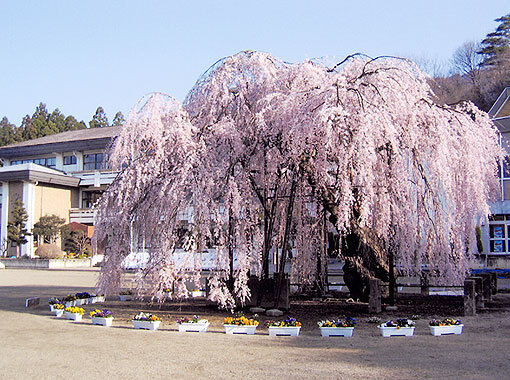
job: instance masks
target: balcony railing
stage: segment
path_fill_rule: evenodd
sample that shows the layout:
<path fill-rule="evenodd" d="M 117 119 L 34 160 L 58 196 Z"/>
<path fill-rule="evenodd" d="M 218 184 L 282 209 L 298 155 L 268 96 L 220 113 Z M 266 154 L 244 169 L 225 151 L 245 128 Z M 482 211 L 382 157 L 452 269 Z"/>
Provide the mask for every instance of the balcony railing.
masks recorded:
<path fill-rule="evenodd" d="M 70 222 L 76 222 L 86 224 L 94 224 L 96 212 L 92 209 L 71 208 L 70 211 Z"/>
<path fill-rule="evenodd" d="M 91 172 L 88 171 L 84 172 L 76 172 L 72 174 L 81 179 L 80 186 L 91 186 L 98 187 L 102 185 L 107 185 L 111 184 L 118 174 L 118 172 L 114 171 L 107 171 L 109 172 L 101 171 L 95 171 Z"/>

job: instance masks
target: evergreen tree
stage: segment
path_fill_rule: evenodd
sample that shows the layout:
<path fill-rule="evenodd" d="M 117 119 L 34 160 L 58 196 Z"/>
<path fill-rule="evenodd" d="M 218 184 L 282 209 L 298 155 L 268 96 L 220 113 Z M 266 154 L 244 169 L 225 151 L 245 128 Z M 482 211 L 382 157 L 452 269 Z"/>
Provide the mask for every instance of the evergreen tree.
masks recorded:
<path fill-rule="evenodd" d="M 31 118 L 27 116 L 24 118 L 22 126 L 23 130 L 23 140 L 28 140 L 37 138 L 56 133 L 58 132 L 56 125 L 52 122 L 50 122 L 50 116 L 46 108 L 45 104 L 41 102 L 36 108 Z"/>
<path fill-rule="evenodd" d="M 65 131 L 65 117 L 60 111 L 57 107 L 49 116 L 48 121 L 48 126 L 57 131 L 56 133 L 59 133 Z"/>
<path fill-rule="evenodd" d="M 29 241 L 25 238 L 31 235 L 26 228 L 26 223 L 28 219 L 28 216 L 26 211 L 21 200 L 17 199 L 13 204 L 13 208 L 11 212 L 11 217 L 7 227 L 7 238 L 10 243 L 15 243 L 17 248 L 17 252 L 16 256 L 20 257 L 20 251 L 21 245 L 25 244 Z"/>
<path fill-rule="evenodd" d="M 494 21 L 501 23 L 494 32 L 489 33 L 481 43 L 482 46 L 478 53 L 484 55 L 485 58 L 483 64 L 485 66 L 489 66 L 498 64 L 498 60 L 506 54 L 510 48 L 510 13 L 497 19 Z"/>
<path fill-rule="evenodd" d="M 62 244 L 63 250 L 67 252 L 73 252 L 80 256 L 84 254 L 89 255 L 92 253 L 90 238 L 88 238 L 84 231 L 79 230 L 77 231 L 71 231 L 68 223 L 61 228 Z"/>
<path fill-rule="evenodd" d="M 97 109 L 95 114 L 92 119 L 89 123 L 90 128 L 104 127 L 108 127 L 109 125 L 108 119 L 104 110 L 100 105 Z"/>
<path fill-rule="evenodd" d="M 86 128 L 86 124 L 82 121 L 78 122 L 73 116 L 67 116 L 64 121 L 65 125 L 65 126 L 63 131 L 68 131 L 84 129 Z"/>
<path fill-rule="evenodd" d="M 32 232 L 35 237 L 36 235 L 38 239 L 43 238 L 43 243 L 54 243 L 58 237 L 60 233 L 61 228 L 66 221 L 64 218 L 61 218 L 56 215 L 52 214 L 53 215 L 45 215 L 40 218 L 39 222 L 35 223 Z"/>
<path fill-rule="evenodd" d="M 3 117 L 0 121 L 0 146 L 8 145 L 14 143 L 18 141 L 17 128 L 14 124 L 10 123 L 7 117 Z"/>
<path fill-rule="evenodd" d="M 65 116 L 57 107 L 51 114 L 48 112 L 45 104 L 41 102 L 36 108 L 32 116 L 27 114 L 23 119 L 21 124 L 18 128 L 16 125 L 10 123 L 5 116 L 0 122 L 0 146 L 37 138 L 57 133 L 68 131 L 83 129 L 87 128 L 85 122 L 81 121 L 77 121 L 75 117 L 71 116 Z"/>
<path fill-rule="evenodd" d="M 124 115 L 120 111 L 116 113 L 112 123 L 112 126 L 118 126 L 122 125 L 125 121 Z"/>

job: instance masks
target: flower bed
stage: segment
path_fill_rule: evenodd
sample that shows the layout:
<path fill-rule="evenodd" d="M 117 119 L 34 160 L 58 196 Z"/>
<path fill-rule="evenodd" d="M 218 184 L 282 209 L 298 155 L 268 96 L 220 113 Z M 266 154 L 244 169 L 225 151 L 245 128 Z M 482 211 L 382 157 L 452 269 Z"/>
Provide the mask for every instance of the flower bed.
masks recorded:
<path fill-rule="evenodd" d="M 132 321 L 135 329 L 141 329 L 152 330 L 154 331 L 158 329 L 161 323 L 161 320 L 155 315 L 149 313 L 145 313 L 141 312 L 138 315 L 134 316 Z"/>
<path fill-rule="evenodd" d="M 378 326 L 383 337 L 398 336 L 413 336 L 415 327 L 415 323 L 411 320 L 407 319 L 398 319 L 395 321 L 390 320 Z"/>
<path fill-rule="evenodd" d="M 56 318 L 57 317 L 62 317 L 62 316 L 64 312 L 65 305 L 63 304 L 54 304 L 50 306 L 52 306 L 53 310 L 52 310 Z"/>
<path fill-rule="evenodd" d="M 73 295 L 70 294 L 65 297 L 64 296 L 63 300 L 62 300 L 65 305 L 65 307 L 72 307 L 76 305 L 76 297 Z"/>
<path fill-rule="evenodd" d="M 267 321 L 266 324 L 268 328 L 270 336 L 298 336 L 300 332 L 301 327 L 301 323 L 294 318 L 287 317 L 287 319 L 283 321 Z"/>
<path fill-rule="evenodd" d="M 209 323 L 207 319 L 201 319 L 195 314 L 191 319 L 187 318 L 178 319 L 177 322 L 179 332 L 207 332 L 208 327 Z"/>
<path fill-rule="evenodd" d="M 67 307 L 63 310 L 65 310 L 65 314 L 67 319 L 77 321 L 81 321 L 84 313 L 84 309 L 79 307 L 74 306 L 72 307 Z"/>
<path fill-rule="evenodd" d="M 244 316 L 238 316 L 236 317 L 226 317 L 224 320 L 224 328 L 226 334 L 235 334 L 254 335 L 259 322 L 253 319 L 249 319 Z"/>
<path fill-rule="evenodd" d="M 107 309 L 103 310 L 96 309 L 90 313 L 92 324 L 96 325 L 100 325 L 109 327 L 112 326 L 113 320 L 114 320 L 113 315 L 110 311 L 106 310 Z"/>
<path fill-rule="evenodd" d="M 60 299 L 55 297 L 51 297 L 48 301 L 48 305 L 49 305 L 50 312 L 53 312 L 54 310 L 54 305 L 57 304 L 61 304 L 61 300 Z"/>
<path fill-rule="evenodd" d="M 81 292 L 75 294 L 76 300 L 76 306 L 85 305 L 89 303 L 90 295 L 88 292 Z"/>
<path fill-rule="evenodd" d="M 448 335 L 458 335 L 462 334 L 463 326 L 464 326 L 460 320 L 451 318 L 447 318 L 441 321 L 439 320 L 433 320 L 429 323 L 430 331 L 433 336 Z"/>
<path fill-rule="evenodd" d="M 317 322 L 321 332 L 322 337 L 339 337 L 337 336 L 346 337 L 352 337 L 354 328 L 357 323 L 355 318 L 346 317 L 343 321 L 339 319 L 337 320 L 328 320 Z"/>

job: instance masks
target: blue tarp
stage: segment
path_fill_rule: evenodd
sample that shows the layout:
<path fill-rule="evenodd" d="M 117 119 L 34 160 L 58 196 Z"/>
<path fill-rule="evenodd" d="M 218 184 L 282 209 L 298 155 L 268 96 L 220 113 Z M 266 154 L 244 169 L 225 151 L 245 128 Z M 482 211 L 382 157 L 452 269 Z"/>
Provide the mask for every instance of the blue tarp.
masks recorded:
<path fill-rule="evenodd" d="M 472 269 L 472 271 L 471 271 L 473 275 L 487 273 L 496 273 L 498 278 L 510 278 L 510 269 L 504 269 L 498 268 L 492 269 L 484 268 L 482 269 Z"/>

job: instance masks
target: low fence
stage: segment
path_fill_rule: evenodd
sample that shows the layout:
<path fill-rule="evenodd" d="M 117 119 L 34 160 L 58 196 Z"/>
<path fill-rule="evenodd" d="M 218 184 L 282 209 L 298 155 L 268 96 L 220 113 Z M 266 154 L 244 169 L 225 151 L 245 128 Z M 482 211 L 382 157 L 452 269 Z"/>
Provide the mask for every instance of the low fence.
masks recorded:
<path fill-rule="evenodd" d="M 97 255 L 90 258 L 82 259 L 34 259 L 12 258 L 0 258 L 0 262 L 7 268 L 16 268 L 39 269 L 50 269 L 85 268 L 89 268 L 94 266 L 103 259 L 102 255 Z"/>

